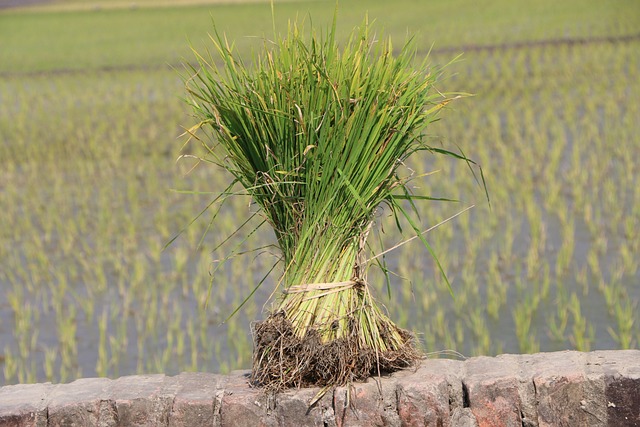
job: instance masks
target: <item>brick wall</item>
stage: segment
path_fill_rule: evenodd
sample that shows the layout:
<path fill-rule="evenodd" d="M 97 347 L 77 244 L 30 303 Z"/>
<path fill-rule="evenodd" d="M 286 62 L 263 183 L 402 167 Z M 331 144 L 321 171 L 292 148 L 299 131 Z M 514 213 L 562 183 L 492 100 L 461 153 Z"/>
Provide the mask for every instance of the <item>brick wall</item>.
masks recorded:
<path fill-rule="evenodd" d="M 523 426 L 640 426 L 640 350 L 625 351 L 563 352 L 471 358 L 464 361 L 439 359 L 427 359 L 416 368 L 350 386 L 331 390 L 313 406 L 309 406 L 319 389 L 291 390 L 276 396 L 268 396 L 259 389 L 250 388 L 247 382 L 248 371 L 238 371 L 226 376 L 206 373 L 183 373 L 176 376 L 154 375 L 127 376 L 116 379 L 96 378 L 81 379 L 68 384 L 35 384 L 0 387 L 0 426 L 263 426 Z"/>

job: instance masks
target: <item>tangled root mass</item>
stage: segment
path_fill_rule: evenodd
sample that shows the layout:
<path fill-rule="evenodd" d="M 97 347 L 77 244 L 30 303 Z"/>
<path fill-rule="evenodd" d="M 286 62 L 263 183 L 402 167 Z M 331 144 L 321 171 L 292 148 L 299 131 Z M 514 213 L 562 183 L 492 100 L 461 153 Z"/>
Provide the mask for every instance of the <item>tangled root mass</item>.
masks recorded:
<path fill-rule="evenodd" d="M 254 350 L 252 376 L 252 384 L 274 390 L 281 390 L 291 387 L 324 386 L 343 385 L 351 381 L 364 380 L 370 376 L 396 371 L 413 365 L 420 357 L 420 352 L 414 347 L 414 335 L 390 323 L 386 326 L 395 328 L 405 341 L 401 348 L 379 352 L 372 348 L 362 347 L 358 338 L 356 321 L 350 321 L 350 333 L 345 336 L 323 344 L 317 331 L 311 330 L 301 339 L 297 336 L 291 324 L 283 312 L 272 313 L 266 320 L 255 323 L 253 328 Z"/>

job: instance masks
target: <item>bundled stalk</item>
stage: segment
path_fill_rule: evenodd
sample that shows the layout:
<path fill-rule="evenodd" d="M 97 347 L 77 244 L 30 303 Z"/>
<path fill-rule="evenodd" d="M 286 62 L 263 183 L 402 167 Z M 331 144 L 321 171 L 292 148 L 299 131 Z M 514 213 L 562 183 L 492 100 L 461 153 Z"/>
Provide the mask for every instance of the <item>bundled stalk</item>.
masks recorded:
<path fill-rule="evenodd" d="M 390 41 L 377 41 L 365 22 L 341 48 L 335 41 L 335 23 L 325 35 L 304 34 L 297 25 L 290 25 L 287 35 L 265 44 L 265 50 L 247 67 L 220 34 L 211 37 L 220 61 L 218 66 L 213 56 L 196 54 L 200 64 L 187 81 L 190 102 L 201 122 L 191 130 L 210 130 L 208 139 L 201 139 L 212 159 L 229 171 L 259 205 L 267 222 L 273 227 L 282 258 L 284 290 L 277 309 L 254 327 L 253 382 L 278 389 L 291 386 L 342 384 L 384 371 L 391 371 L 411 365 L 419 356 L 412 334 L 395 326 L 376 303 L 367 285 L 367 237 L 374 223 L 374 213 L 384 203 L 395 212 L 405 213 L 401 203 L 412 196 L 398 170 L 409 156 L 421 150 L 447 155 L 453 153 L 430 147 L 422 136 L 448 98 L 432 88 L 439 75 L 429 72 L 425 62 L 415 68 L 415 51 L 409 42 L 395 55 Z"/>

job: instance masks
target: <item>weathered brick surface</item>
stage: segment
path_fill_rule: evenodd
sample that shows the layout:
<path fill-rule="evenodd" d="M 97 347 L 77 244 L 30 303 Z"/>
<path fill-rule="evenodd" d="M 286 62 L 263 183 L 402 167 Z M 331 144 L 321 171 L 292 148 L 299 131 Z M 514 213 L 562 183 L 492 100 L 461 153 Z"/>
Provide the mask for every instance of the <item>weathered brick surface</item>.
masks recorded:
<path fill-rule="evenodd" d="M 587 372 L 587 353 L 571 351 L 532 355 L 530 370 L 536 390 L 536 396 L 538 403 L 538 418 L 539 426 L 588 426 L 607 425 L 604 381 L 604 377 L 596 372 Z"/>
<path fill-rule="evenodd" d="M 370 383 L 355 383 L 348 387 L 338 387 L 333 393 L 333 404 L 335 415 L 336 423 L 338 427 L 352 426 L 356 427 L 375 426 L 382 426 L 383 423 L 377 400 L 378 392 L 374 391 L 375 385 Z"/>
<path fill-rule="evenodd" d="M 333 393 L 333 407 L 337 426 L 386 426 L 393 427 L 401 425 L 401 419 L 397 410 L 397 387 L 395 382 L 383 377 L 384 378 L 372 378 L 363 383 L 354 383 L 347 387 L 337 387 Z"/>
<path fill-rule="evenodd" d="M 220 418 L 219 413 L 226 380 L 225 376 L 207 373 L 182 373 L 175 378 L 179 388 L 176 393 L 171 410 L 169 414 L 168 423 L 169 427 L 193 427 L 216 426 L 220 426 Z"/>
<path fill-rule="evenodd" d="M 249 373 L 237 371 L 231 374 L 228 378 L 221 401 L 220 416 L 221 425 L 226 426 L 245 426 L 268 427 L 278 425 L 274 409 L 274 402 L 272 396 L 258 390 L 251 388 L 248 381 Z"/>
<path fill-rule="evenodd" d="M 627 426 L 640 427 L 640 363 L 629 363 L 629 358 L 640 358 L 637 351 L 627 350 L 628 351 L 604 352 L 597 351 L 589 354 L 591 364 L 599 367 L 604 374 L 606 406 L 608 424 L 612 426 Z"/>
<path fill-rule="evenodd" d="M 49 395 L 48 410 L 48 426 L 89 426 L 94 427 L 114 424 L 105 419 L 101 420 L 101 416 L 106 417 L 111 414 L 101 413 L 101 403 L 107 398 L 112 380 L 104 378 L 91 378 L 87 379 L 80 379 L 68 384 L 62 384 L 55 388 Z"/>
<path fill-rule="evenodd" d="M 451 418 L 451 427 L 479 427 L 478 422 L 470 408 L 466 407 L 458 407 L 452 411 Z"/>
<path fill-rule="evenodd" d="M 461 379 L 465 364 L 459 361 L 441 359 L 431 361 L 422 365 L 414 372 L 408 371 L 398 374 L 397 388 L 397 411 L 402 421 L 402 426 L 439 426 L 446 427 L 451 425 L 450 420 L 451 411 L 457 407 L 462 407 L 462 384 Z"/>
<path fill-rule="evenodd" d="M 282 393 L 276 396 L 276 416 L 278 425 L 286 427 L 337 427 L 335 413 L 333 407 L 333 393 L 330 391 L 321 397 L 318 394 L 320 390 L 313 388 L 306 388 L 308 389 L 293 390 Z"/>
<path fill-rule="evenodd" d="M 640 426 L 640 350 L 625 351 L 565 352 L 471 358 L 465 361 L 441 360 L 426 360 L 417 368 L 331 390 L 318 400 L 318 388 L 291 390 L 274 396 L 249 386 L 247 371 L 238 371 L 226 376 L 202 373 L 184 373 L 176 376 L 146 375 L 124 377 L 114 380 L 99 378 L 82 379 L 68 384 L 39 384 L 7 386 L 0 388 L 0 427 L 94 426 L 103 427 L 128 426 L 331 426 L 431 426 L 454 427 L 511 426 Z"/>
<path fill-rule="evenodd" d="M 117 425 L 128 426 L 167 426 L 170 412 L 179 385 L 175 377 L 166 377 L 160 373 L 159 375 L 141 375 L 122 377 L 116 380 L 111 384 L 110 393 L 107 400 L 115 403 Z"/>
<path fill-rule="evenodd" d="M 468 361 L 465 366 L 467 370 L 463 383 L 471 411 L 475 417 L 480 427 L 522 427 L 522 401 L 519 390 L 518 363 L 512 358 L 500 358 L 478 357 Z"/>
<path fill-rule="evenodd" d="M 47 424 L 48 402 L 48 396 L 51 391 L 59 386 L 48 383 L 43 384 L 22 384 L 7 386 L 0 388 L 0 427 L 45 427 Z"/>

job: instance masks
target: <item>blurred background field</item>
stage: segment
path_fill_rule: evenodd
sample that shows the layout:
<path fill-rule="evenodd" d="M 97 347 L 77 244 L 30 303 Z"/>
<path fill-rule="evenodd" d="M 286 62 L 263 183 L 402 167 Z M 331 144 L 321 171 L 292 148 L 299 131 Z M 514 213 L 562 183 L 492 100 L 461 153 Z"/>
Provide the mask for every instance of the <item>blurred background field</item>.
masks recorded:
<path fill-rule="evenodd" d="M 139 372 L 226 371 L 249 367 L 251 355 L 250 321 L 262 318 L 278 275 L 267 281 L 237 315 L 221 325 L 273 265 L 275 253 L 253 254 L 228 260 L 210 281 L 213 265 L 236 246 L 249 250 L 274 241 L 266 227 L 245 242 L 240 232 L 218 251 L 212 250 L 248 218 L 255 208 L 245 199 L 235 200 L 222 211 L 201 243 L 209 216 L 187 225 L 230 180 L 222 171 L 177 157 L 199 151 L 179 135 L 194 122 L 182 100 L 181 62 L 192 59 L 188 43 L 203 50 L 214 20 L 248 59 L 273 29 L 269 2 L 229 1 L 63 1 L 0 11 L 0 384 L 42 381 L 69 381 L 81 376 L 116 376 Z M 455 290 L 453 299 L 428 254 L 417 242 L 408 244 L 385 256 L 394 273 L 389 299 L 383 275 L 373 269 L 369 277 L 379 299 L 399 325 L 417 332 L 426 352 L 452 350 L 467 356 L 517 352 L 638 348 L 640 340 L 640 120 L 640 3 L 634 1 L 434 2 L 342 1 L 339 6 L 339 31 L 346 35 L 366 14 L 399 44 L 415 32 L 422 56 L 431 49 L 431 63 L 443 64 L 464 53 L 448 70 L 452 76 L 439 84 L 442 91 L 467 91 L 476 95 L 453 103 L 430 133 L 447 148 L 459 147 L 482 165 L 491 197 L 491 209 L 463 163 L 417 156 L 409 167 L 419 172 L 440 171 L 416 183 L 416 193 L 458 198 L 461 202 L 418 204 L 425 229 L 475 202 L 475 208 L 428 234 Z M 335 6 L 331 1 L 276 2 L 276 28 L 284 29 L 289 19 L 313 17 L 314 26 L 329 23 Z M 396 233 L 393 221 L 381 210 L 379 221 L 386 232 L 379 234 L 385 248 L 411 236 Z M 163 252 L 162 247 L 184 227 L 187 231 Z"/>

